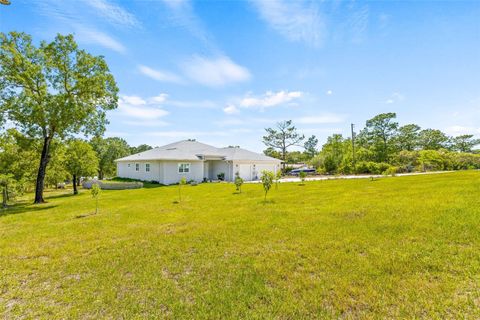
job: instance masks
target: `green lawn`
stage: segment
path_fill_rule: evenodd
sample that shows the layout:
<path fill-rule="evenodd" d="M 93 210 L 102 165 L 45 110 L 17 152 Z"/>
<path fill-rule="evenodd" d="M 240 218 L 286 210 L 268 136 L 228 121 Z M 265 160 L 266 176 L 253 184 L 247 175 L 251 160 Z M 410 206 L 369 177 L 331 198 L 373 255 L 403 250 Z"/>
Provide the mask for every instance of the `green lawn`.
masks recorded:
<path fill-rule="evenodd" d="M 263 203 L 262 185 L 244 185 L 242 194 L 235 194 L 233 184 L 207 184 L 183 187 L 183 201 L 177 205 L 178 187 L 154 187 L 135 190 L 102 191 L 99 215 L 90 215 L 94 210 L 94 201 L 86 190 L 77 196 L 50 194 L 45 205 L 21 205 L 0 213 L 0 318 L 86 319 L 177 318 L 269 318 L 288 319 L 311 318 L 480 318 L 480 172 L 471 172 L 389 178 L 308 182 L 303 186 L 293 183 L 282 184 L 268 195 L 268 203 Z"/>

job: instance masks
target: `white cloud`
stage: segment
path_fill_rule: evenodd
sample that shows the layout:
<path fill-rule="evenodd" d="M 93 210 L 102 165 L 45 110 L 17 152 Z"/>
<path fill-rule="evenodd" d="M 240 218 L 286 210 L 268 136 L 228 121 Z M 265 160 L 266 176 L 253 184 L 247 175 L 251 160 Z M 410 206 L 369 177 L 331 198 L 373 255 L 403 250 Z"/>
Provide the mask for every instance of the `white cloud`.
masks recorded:
<path fill-rule="evenodd" d="M 317 47 L 323 43 L 326 34 L 325 21 L 319 10 L 318 5 L 314 2 L 308 4 L 302 1 L 274 0 L 255 0 L 253 2 L 261 17 L 276 31 L 291 41 L 298 42 L 302 42 L 312 46 Z"/>
<path fill-rule="evenodd" d="M 182 78 L 173 73 L 167 71 L 157 70 L 144 65 L 139 65 L 138 68 L 141 73 L 155 80 L 163 82 L 182 83 Z"/>
<path fill-rule="evenodd" d="M 231 104 L 227 106 L 222 110 L 227 114 L 238 114 L 240 112 L 238 108 L 235 105 Z"/>
<path fill-rule="evenodd" d="M 169 10 L 169 14 L 167 19 L 171 25 L 182 28 L 189 32 L 192 36 L 200 40 L 205 46 L 213 51 L 216 51 L 216 46 L 212 40 L 212 37 L 207 30 L 201 20 L 194 11 L 194 7 L 191 0 L 163 0 L 163 2 Z"/>
<path fill-rule="evenodd" d="M 405 96 L 404 95 L 397 92 L 395 92 L 384 102 L 387 104 L 392 104 L 400 102 L 404 100 L 405 98 Z"/>
<path fill-rule="evenodd" d="M 303 92 L 299 91 L 280 91 L 276 92 L 268 91 L 263 95 L 259 97 L 251 96 L 247 96 L 243 98 L 240 102 L 240 107 L 251 108 L 258 108 L 263 109 L 280 105 L 291 102 L 303 96 Z"/>
<path fill-rule="evenodd" d="M 136 27 L 140 24 L 133 14 L 130 13 L 123 8 L 106 0 L 85 0 L 83 1 L 96 10 L 94 12 L 108 21 L 113 24 L 131 27 Z"/>
<path fill-rule="evenodd" d="M 90 43 L 97 44 L 120 53 L 125 53 L 126 49 L 122 44 L 107 34 L 100 31 L 83 26 L 77 24 L 76 28 L 76 35 L 79 41 L 85 43 Z"/>
<path fill-rule="evenodd" d="M 194 57 L 183 63 L 182 68 L 186 76 L 187 76 L 192 80 L 203 85 L 213 87 L 220 87 L 232 83 L 241 82 L 249 80 L 251 76 L 248 69 L 233 62 L 230 58 L 223 56 L 211 59 L 199 56 L 194 56 Z"/>
<path fill-rule="evenodd" d="M 293 120 L 295 123 L 306 124 L 322 124 L 337 123 L 341 123 L 345 121 L 345 117 L 341 115 L 329 114 L 328 115 L 316 116 L 301 117 Z"/>
<path fill-rule="evenodd" d="M 125 53 L 127 50 L 123 44 L 109 35 L 96 29 L 93 23 L 88 19 L 86 15 L 80 15 L 77 13 L 86 10 L 76 5 L 81 2 L 69 1 L 63 1 L 45 0 L 43 1 L 37 1 L 33 2 L 37 7 L 39 14 L 57 20 L 60 24 L 55 27 L 56 30 L 62 29 L 64 33 L 70 33 L 73 31 L 77 40 L 82 43 L 91 44 L 96 44 L 120 53 Z"/>
<path fill-rule="evenodd" d="M 169 106 L 172 106 L 180 108 L 218 108 L 217 103 L 214 102 L 209 100 L 193 101 L 177 101 L 169 100 L 168 102 Z"/>
<path fill-rule="evenodd" d="M 151 103 L 158 103 L 158 104 L 162 103 L 166 101 L 168 97 L 168 94 L 164 93 L 162 93 L 157 96 L 149 98 L 148 101 Z"/>
<path fill-rule="evenodd" d="M 326 93 L 328 95 L 332 95 L 333 93 L 333 91 L 331 90 L 327 90 Z"/>
<path fill-rule="evenodd" d="M 170 125 L 168 124 L 170 123 L 160 120 L 145 120 L 143 119 L 139 121 L 135 121 L 129 120 L 122 122 L 125 124 L 133 126 L 146 127 L 162 127 Z"/>
<path fill-rule="evenodd" d="M 132 118 L 141 120 L 146 121 L 153 121 L 165 116 L 170 113 L 165 110 L 159 107 L 158 103 L 152 102 L 151 98 L 149 99 L 144 99 L 137 96 L 133 96 L 121 95 L 119 99 L 118 108 L 118 112 L 123 116 L 128 117 L 128 120 L 123 121 L 126 123 L 133 121 Z"/>
<path fill-rule="evenodd" d="M 123 103 L 135 106 L 139 106 L 147 104 L 146 103 L 146 102 L 143 98 L 136 96 L 129 96 L 123 95 L 122 97 L 121 95 L 120 101 Z"/>

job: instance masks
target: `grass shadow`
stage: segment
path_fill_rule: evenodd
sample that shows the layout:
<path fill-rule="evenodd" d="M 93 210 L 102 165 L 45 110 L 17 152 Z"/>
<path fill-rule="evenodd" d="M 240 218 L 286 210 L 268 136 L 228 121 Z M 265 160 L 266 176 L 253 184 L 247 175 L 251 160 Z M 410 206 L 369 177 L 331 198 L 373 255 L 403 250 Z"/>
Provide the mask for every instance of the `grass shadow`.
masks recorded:
<path fill-rule="evenodd" d="M 56 199 L 69 197 L 73 196 L 77 196 L 78 194 L 77 195 L 73 194 L 73 191 L 72 193 L 58 194 L 59 195 L 46 196 L 45 199 Z"/>
<path fill-rule="evenodd" d="M 0 218 L 9 215 L 20 214 L 30 212 L 35 212 L 42 211 L 54 208 L 58 206 L 59 205 L 35 205 L 28 203 L 24 202 L 26 203 L 21 202 L 23 203 L 19 203 L 9 206 L 5 209 L 0 209 Z"/>
<path fill-rule="evenodd" d="M 263 200 L 260 202 L 259 203 L 263 205 L 271 204 L 275 204 L 276 203 L 275 200 L 274 200 L 266 199 L 268 200 Z"/>
<path fill-rule="evenodd" d="M 98 215 L 95 213 L 92 213 L 88 214 L 78 215 L 73 218 L 77 219 L 85 218 L 87 217 L 94 216 Z"/>
<path fill-rule="evenodd" d="M 145 183 L 144 181 L 144 185 L 143 188 L 148 189 L 158 188 L 162 187 L 166 187 L 166 185 L 161 184 Z"/>

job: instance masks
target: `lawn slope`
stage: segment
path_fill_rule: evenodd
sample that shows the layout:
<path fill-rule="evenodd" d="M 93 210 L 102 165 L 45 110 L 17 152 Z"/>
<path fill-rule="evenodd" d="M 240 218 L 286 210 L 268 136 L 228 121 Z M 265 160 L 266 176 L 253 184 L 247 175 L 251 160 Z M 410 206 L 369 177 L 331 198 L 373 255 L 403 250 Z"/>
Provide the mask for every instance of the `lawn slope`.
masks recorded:
<path fill-rule="evenodd" d="M 48 203 L 36 206 L 24 204 L 0 213 L 0 318 L 16 317 L 53 319 L 78 318 L 87 319 L 110 318 L 277 318 L 286 319 L 309 318 L 377 318 L 381 317 L 460 318 L 480 318 L 480 172 L 458 172 L 438 175 L 400 177 L 369 180 L 316 181 L 300 186 L 296 183 L 285 183 L 273 188 L 263 204 L 262 185 L 244 185 L 242 194 L 236 194 L 232 184 L 205 184 L 183 187 L 182 202 L 178 203 L 178 187 L 155 187 L 136 190 L 103 191 L 100 200 L 100 214 L 92 215 L 95 205 L 89 193 L 84 191 L 78 196 L 51 194 L 47 199 Z"/>

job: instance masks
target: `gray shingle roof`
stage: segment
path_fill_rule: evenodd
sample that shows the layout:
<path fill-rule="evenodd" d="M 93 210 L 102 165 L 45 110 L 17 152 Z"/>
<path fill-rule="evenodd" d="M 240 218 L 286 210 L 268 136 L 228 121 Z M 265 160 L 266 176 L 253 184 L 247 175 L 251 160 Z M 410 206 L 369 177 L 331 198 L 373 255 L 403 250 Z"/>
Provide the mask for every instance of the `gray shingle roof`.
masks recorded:
<path fill-rule="evenodd" d="M 240 148 L 219 148 L 195 141 L 189 140 L 183 140 L 178 142 L 172 143 L 161 147 L 157 147 L 146 151 L 115 160 L 118 161 L 128 161 L 151 160 L 200 160 L 204 157 L 217 158 L 225 160 L 240 160 L 265 161 L 273 161 L 280 162 L 280 160 L 261 154 L 253 152 Z"/>

